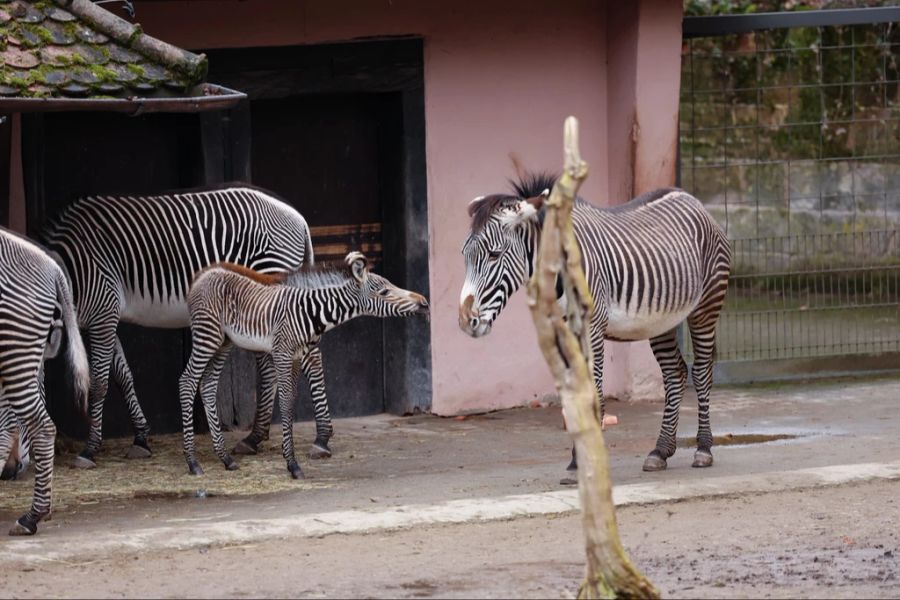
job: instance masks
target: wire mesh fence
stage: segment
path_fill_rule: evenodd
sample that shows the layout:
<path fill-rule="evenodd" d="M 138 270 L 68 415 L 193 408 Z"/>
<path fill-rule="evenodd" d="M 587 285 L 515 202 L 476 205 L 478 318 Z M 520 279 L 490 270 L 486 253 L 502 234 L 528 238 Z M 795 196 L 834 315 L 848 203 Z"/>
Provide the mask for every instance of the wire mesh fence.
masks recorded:
<path fill-rule="evenodd" d="M 683 46 L 680 128 L 680 185 L 701 199 L 724 227 L 733 243 L 734 260 L 729 292 L 717 339 L 719 359 L 738 361 L 900 352 L 900 84 L 900 23 L 877 23 L 868 25 L 803 27 L 688 39 Z"/>

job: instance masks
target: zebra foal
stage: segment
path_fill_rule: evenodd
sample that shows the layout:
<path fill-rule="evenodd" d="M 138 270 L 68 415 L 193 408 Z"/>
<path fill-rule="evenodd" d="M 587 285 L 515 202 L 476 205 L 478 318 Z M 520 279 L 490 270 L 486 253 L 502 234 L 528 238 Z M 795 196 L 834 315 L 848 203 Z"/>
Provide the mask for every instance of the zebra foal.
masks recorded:
<path fill-rule="evenodd" d="M 192 337 L 192 353 L 179 382 L 184 438 L 184 451 L 190 474 L 204 473 L 195 457 L 193 427 L 193 401 L 199 385 L 216 454 L 229 470 L 238 469 L 237 463 L 226 451 L 217 413 L 216 391 L 220 374 L 230 349 L 234 346 L 265 353 L 272 362 L 277 385 L 282 425 L 282 452 L 292 477 L 298 479 L 304 476 L 295 457 L 292 432 L 297 381 L 304 359 L 316 348 L 323 333 L 357 316 L 389 317 L 428 313 L 428 303 L 422 295 L 396 287 L 385 278 L 368 271 L 365 257 L 359 251 L 346 255 L 344 268 L 316 265 L 308 266 L 288 274 L 266 275 L 232 264 L 213 265 L 198 273 L 188 295 Z"/>
<path fill-rule="evenodd" d="M 693 467 L 712 466 L 712 436 L 709 419 L 709 393 L 711 388 L 716 324 L 726 296 L 731 260 L 730 246 L 724 232 L 698 200 L 681 189 L 668 188 L 651 191 L 623 205 L 602 210 L 578 198 L 571 215 L 594 305 L 590 326 L 593 371 L 601 418 L 604 412 L 602 381 L 605 339 L 620 341 L 648 340 L 663 374 L 666 400 L 660 435 L 642 468 L 647 471 L 663 470 L 675 449 L 679 410 L 687 382 L 687 368 L 677 344 L 677 326 L 686 319 L 691 335 L 695 358 L 691 373 L 699 404 L 698 447 L 694 457 Z M 531 175 L 514 185 L 514 193 L 478 197 L 469 204 L 471 230 L 463 248 L 467 275 L 460 296 L 459 327 L 473 337 L 486 336 L 511 295 L 533 274 L 542 228 L 542 206 L 556 180 L 550 175 Z M 575 467 L 574 448 L 570 470 Z"/>
<path fill-rule="evenodd" d="M 90 384 L 87 355 L 79 332 L 71 294 L 66 276 L 58 263 L 37 245 L 0 227 L 0 456 L 6 459 L 17 436 L 16 428 L 20 427 L 30 443 L 34 455 L 35 477 L 33 500 L 30 510 L 17 520 L 10 535 L 30 535 L 36 532 L 38 522 L 50 513 L 54 448 L 56 428 L 47 412 L 44 399 L 43 362 L 46 354 L 55 354 L 59 344 L 59 325 L 64 326 L 68 343 L 67 356 L 72 372 L 76 399 L 83 409 Z"/>

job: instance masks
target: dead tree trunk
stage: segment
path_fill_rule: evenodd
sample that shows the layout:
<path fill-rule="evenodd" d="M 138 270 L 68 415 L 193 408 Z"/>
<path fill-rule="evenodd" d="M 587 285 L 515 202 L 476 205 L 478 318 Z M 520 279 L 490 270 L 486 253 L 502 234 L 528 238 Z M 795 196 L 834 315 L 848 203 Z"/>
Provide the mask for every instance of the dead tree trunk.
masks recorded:
<path fill-rule="evenodd" d="M 571 216 L 575 197 L 588 172 L 587 164 L 581 160 L 578 145 L 577 119 L 569 116 L 565 125 L 565 165 L 563 173 L 545 203 L 546 210 L 535 272 L 528 286 L 529 302 L 541 349 L 551 369 L 561 398 L 568 429 L 573 437 L 577 453 L 579 493 L 582 508 L 587 558 L 586 578 L 578 592 L 578 598 L 659 598 L 659 592 L 632 564 L 622 547 L 617 530 L 606 449 L 602 434 L 592 370 L 588 321 L 593 302 L 582 267 L 580 251 L 576 241 Z M 561 277 L 567 301 L 566 316 L 558 305 L 556 295 L 556 276 Z"/>

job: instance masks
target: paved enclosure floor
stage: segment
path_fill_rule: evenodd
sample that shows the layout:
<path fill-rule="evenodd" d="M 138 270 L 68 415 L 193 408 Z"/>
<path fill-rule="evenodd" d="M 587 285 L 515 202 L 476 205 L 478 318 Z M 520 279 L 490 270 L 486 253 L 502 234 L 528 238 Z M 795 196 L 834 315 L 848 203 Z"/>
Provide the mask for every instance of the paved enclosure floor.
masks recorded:
<path fill-rule="evenodd" d="M 498 522 L 469 522 L 315 538 L 285 536 L 228 543 L 154 550 L 153 544 L 107 552 L 91 541 L 135 539 L 135 533 L 183 527 L 310 517 L 341 511 L 415 511 L 417 507 L 467 501 L 488 507 L 511 495 L 545 498 L 558 492 L 570 446 L 557 407 L 519 409 L 460 419 L 385 416 L 338 420 L 332 460 L 302 463 L 310 479 L 299 484 L 289 481 L 279 452 L 276 427 L 265 453 L 242 462 L 240 494 L 228 495 L 228 473 L 206 455 L 207 477 L 185 479 L 180 497 L 159 493 L 160 477 L 142 484 L 142 470 L 185 471 L 176 436 L 158 436 L 150 441 L 158 455 L 149 461 L 116 461 L 113 444 L 92 476 L 113 481 L 96 494 L 76 485 L 80 473 L 65 467 L 72 456 L 60 456 L 56 512 L 32 541 L 0 540 L 0 573 L 16 573 L 3 584 L 4 595 L 192 595 L 371 595 L 375 596 L 554 595 L 577 586 L 582 561 L 577 515 L 570 509 Z M 624 490 L 652 486 L 689 490 L 721 482 L 760 481 L 782 473 L 778 491 L 626 506 L 619 513 L 624 541 L 636 559 L 671 595 L 717 595 L 726 587 L 737 595 L 762 595 L 851 594 L 853 580 L 875 596 L 898 596 L 897 568 L 900 483 L 891 479 L 805 491 L 790 490 L 795 470 L 858 464 L 900 462 L 900 378 L 714 389 L 712 412 L 713 433 L 732 444 L 715 447 L 716 465 L 704 471 L 690 468 L 692 449 L 680 448 L 663 473 L 642 473 L 641 464 L 657 435 L 663 405 L 609 403 L 620 424 L 607 432 L 615 484 Z M 8 523 L 27 506 L 31 481 L 0 483 L 1 518 Z M 189 571 L 235 573 L 234 586 L 197 587 Z M 696 409 L 691 396 L 683 405 L 680 430 L 687 439 L 696 433 Z M 287 483 L 278 492 L 247 496 L 251 469 L 263 489 L 273 489 L 268 478 Z M 306 422 L 296 426 L 298 448 L 312 440 L 313 426 Z M 817 552 L 829 552 L 830 562 L 809 571 Z M 128 581 L 142 581 L 138 592 L 113 581 L 120 573 Z M 356 566 L 374 574 L 361 583 Z M 209 447 L 208 438 L 200 436 L 198 446 Z M 179 576 L 159 578 L 170 569 Z M 117 576 L 97 578 L 101 570 Z M 790 562 L 773 554 L 777 547 Z"/>

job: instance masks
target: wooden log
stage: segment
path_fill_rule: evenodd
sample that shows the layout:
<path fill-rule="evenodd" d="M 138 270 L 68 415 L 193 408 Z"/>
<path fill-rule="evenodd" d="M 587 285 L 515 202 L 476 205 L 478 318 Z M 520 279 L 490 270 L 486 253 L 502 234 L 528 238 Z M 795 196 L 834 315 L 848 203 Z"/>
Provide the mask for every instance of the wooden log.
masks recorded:
<path fill-rule="evenodd" d="M 587 560 L 586 577 L 578 592 L 578 598 L 659 598 L 659 592 L 631 562 L 621 544 L 616 524 L 607 453 L 604 441 L 591 365 L 589 319 L 593 306 L 593 300 L 582 268 L 581 253 L 575 237 L 571 214 L 578 190 L 588 174 L 588 166 L 579 156 L 577 119 L 570 117 L 565 122 L 564 172 L 543 204 L 546 210 L 535 272 L 528 285 L 529 302 L 541 349 L 554 377 L 562 402 L 568 429 L 574 440 L 577 455 L 579 492 L 582 510 Z M 565 316 L 557 301 L 556 292 L 557 277 L 561 277 L 567 301 Z"/>

